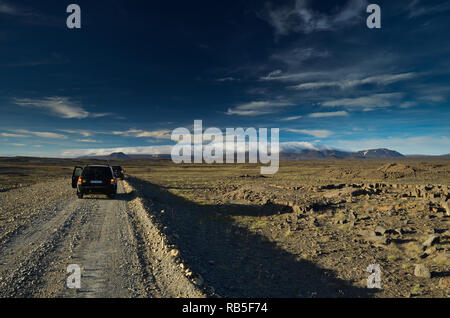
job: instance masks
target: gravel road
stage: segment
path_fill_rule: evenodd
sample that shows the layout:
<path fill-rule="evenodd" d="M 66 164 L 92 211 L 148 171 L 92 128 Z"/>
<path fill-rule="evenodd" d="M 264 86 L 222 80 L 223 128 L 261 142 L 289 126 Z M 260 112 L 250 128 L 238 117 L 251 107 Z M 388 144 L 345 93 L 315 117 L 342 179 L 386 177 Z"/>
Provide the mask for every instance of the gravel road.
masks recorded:
<path fill-rule="evenodd" d="M 152 226 L 144 222 L 152 222 L 142 212 L 136 213 L 136 199 L 133 189 L 124 181 L 119 184 L 118 194 L 114 200 L 98 195 L 87 196 L 81 200 L 76 197 L 75 190 L 71 188 L 67 180 L 58 180 L 0 193 L 0 297 L 161 297 L 203 297 L 202 293 L 178 270 L 174 260 L 167 264 L 168 254 L 167 249 L 158 250 L 149 248 L 152 241 L 160 242 L 161 238 L 156 233 L 144 230 Z M 69 264 L 78 264 L 81 269 L 81 289 L 69 289 L 66 284 L 66 280 L 69 275 L 66 271 Z"/>

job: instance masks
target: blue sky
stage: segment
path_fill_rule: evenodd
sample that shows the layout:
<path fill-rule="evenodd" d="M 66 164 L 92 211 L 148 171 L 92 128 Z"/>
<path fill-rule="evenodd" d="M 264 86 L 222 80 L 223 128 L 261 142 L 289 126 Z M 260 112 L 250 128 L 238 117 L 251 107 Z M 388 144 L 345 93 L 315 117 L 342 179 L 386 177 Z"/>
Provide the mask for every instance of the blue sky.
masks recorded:
<path fill-rule="evenodd" d="M 329 147 L 347 150 L 358 150 L 385 147 L 407 154 L 450 154 L 450 58 L 450 1 L 378 1 L 382 15 L 382 29 L 368 29 L 365 23 L 367 2 L 362 0 L 338 1 L 181 1 L 175 3 L 164 1 L 77 1 L 82 11 L 82 30 L 69 30 L 66 26 L 66 7 L 75 1 L 23 1 L 0 0 L 0 109 L 2 121 L 0 128 L 0 155 L 71 156 L 108 153 L 117 150 L 136 153 L 165 151 L 171 144 L 170 133 L 176 127 L 191 127 L 195 119 L 202 119 L 205 127 L 257 127 L 280 128 L 281 145 L 315 148 Z"/>

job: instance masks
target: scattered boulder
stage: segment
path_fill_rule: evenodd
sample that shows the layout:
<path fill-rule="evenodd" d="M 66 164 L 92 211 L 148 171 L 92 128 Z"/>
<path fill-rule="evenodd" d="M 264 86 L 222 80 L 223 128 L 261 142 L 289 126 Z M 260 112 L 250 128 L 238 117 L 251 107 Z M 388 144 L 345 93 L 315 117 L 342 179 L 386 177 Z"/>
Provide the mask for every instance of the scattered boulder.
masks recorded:
<path fill-rule="evenodd" d="M 434 262 L 441 264 L 446 264 L 444 265 L 450 266 L 450 253 L 445 251 L 440 253 L 435 257 L 433 258 Z"/>
<path fill-rule="evenodd" d="M 176 249 L 172 249 L 170 252 L 171 256 L 173 257 L 177 257 L 179 255 L 179 251 Z"/>
<path fill-rule="evenodd" d="M 380 226 L 377 226 L 375 229 L 375 234 L 378 236 L 383 236 L 386 232 L 387 231 L 384 227 Z"/>
<path fill-rule="evenodd" d="M 427 279 L 431 278 L 431 274 L 430 272 L 425 265 L 421 264 L 416 264 L 414 271 L 414 275 L 417 277 L 423 278 L 427 278 Z"/>
<path fill-rule="evenodd" d="M 401 178 L 409 176 L 415 176 L 417 171 L 413 168 L 407 165 L 400 164 L 394 163 L 388 163 L 378 168 L 378 171 L 380 171 L 384 173 L 386 178 L 387 177 L 396 178 Z"/>
<path fill-rule="evenodd" d="M 430 247 L 439 242 L 439 236 L 434 234 L 431 234 L 423 244 L 422 244 L 424 248 L 426 248 Z"/>
<path fill-rule="evenodd" d="M 444 200 L 441 202 L 442 208 L 446 211 L 446 215 L 449 216 L 450 216 L 450 200 Z"/>
<path fill-rule="evenodd" d="M 450 277 L 446 276 L 448 277 L 444 277 L 440 278 L 438 286 L 442 289 L 445 290 L 449 291 L 450 287 Z"/>
<path fill-rule="evenodd" d="M 364 237 L 364 239 L 368 242 L 370 242 L 374 243 L 378 245 L 380 244 L 387 245 L 390 243 L 390 239 L 384 236 L 378 235 L 377 235 L 376 231 L 370 230 L 364 230 L 359 233 Z"/>

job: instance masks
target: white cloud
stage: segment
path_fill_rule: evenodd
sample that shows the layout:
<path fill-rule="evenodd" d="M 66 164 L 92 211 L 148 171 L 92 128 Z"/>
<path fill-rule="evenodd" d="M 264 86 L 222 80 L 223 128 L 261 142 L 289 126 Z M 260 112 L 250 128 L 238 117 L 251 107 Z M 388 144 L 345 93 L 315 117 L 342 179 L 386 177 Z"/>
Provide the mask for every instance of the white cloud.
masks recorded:
<path fill-rule="evenodd" d="M 111 113 L 91 113 L 87 111 L 66 97 L 48 97 L 46 98 L 40 99 L 18 98 L 14 99 L 14 103 L 22 107 L 26 107 L 42 109 L 49 112 L 54 115 L 62 118 L 69 119 L 82 119 L 90 117 L 94 118 L 103 117 L 111 115 Z"/>
<path fill-rule="evenodd" d="M 306 149 L 309 150 L 318 150 L 325 149 L 328 147 L 309 142 L 283 142 L 281 143 L 280 144 L 280 151 L 285 152 L 293 153 L 301 151 Z"/>
<path fill-rule="evenodd" d="M 334 14 L 326 14 L 313 10 L 310 6 L 310 1 L 304 0 L 296 0 L 293 5 L 284 6 L 274 9 L 269 6 L 266 11 L 264 17 L 267 22 L 274 27 L 277 35 L 286 35 L 292 32 L 296 32 L 309 33 L 318 31 L 337 30 L 343 27 L 360 22 L 363 18 L 362 16 L 368 3 L 364 0 L 349 0 L 346 5 L 342 7 L 340 11 Z"/>
<path fill-rule="evenodd" d="M 344 117 L 349 115 L 349 113 L 345 111 L 338 111 L 334 112 L 322 112 L 312 113 L 308 115 L 308 117 L 313 118 L 317 118 L 336 117 Z"/>
<path fill-rule="evenodd" d="M 297 116 L 293 116 L 282 118 L 281 121 L 291 121 L 300 119 L 304 116 L 300 116 L 301 115 Z"/>
<path fill-rule="evenodd" d="M 0 14 L 2 14 L 14 16 L 26 16 L 31 14 L 31 13 L 16 6 L 10 4 L 4 1 L 0 1 Z"/>
<path fill-rule="evenodd" d="M 387 107 L 394 106 L 398 104 L 403 95 L 402 93 L 385 93 L 383 94 L 375 94 L 373 95 L 354 98 L 347 98 L 335 100 L 328 101 L 322 103 L 323 106 L 332 107 L 341 107 L 339 106 L 348 107 L 358 107 L 371 109 L 377 107 Z"/>
<path fill-rule="evenodd" d="M 78 129 L 72 130 L 68 129 L 60 130 L 60 131 L 65 132 L 71 134 L 78 134 L 86 138 L 87 137 L 89 137 L 93 135 L 93 132 L 85 130 L 76 130 Z"/>
<path fill-rule="evenodd" d="M 218 82 L 229 82 L 235 81 L 239 80 L 233 77 L 222 77 L 224 78 L 219 78 L 215 80 Z"/>
<path fill-rule="evenodd" d="M 98 143 L 99 141 L 91 139 L 79 139 L 76 141 L 80 142 L 89 143 Z"/>
<path fill-rule="evenodd" d="M 56 139 L 67 139 L 68 137 L 64 135 L 51 132 L 42 132 L 30 131 L 22 129 L 19 129 L 14 131 L 23 134 L 28 134 L 43 138 Z"/>
<path fill-rule="evenodd" d="M 1 136 L 5 137 L 18 138 L 25 138 L 29 137 L 29 136 L 21 134 L 5 133 L 1 133 Z"/>
<path fill-rule="evenodd" d="M 295 57 L 296 46 L 290 49 L 294 53 L 290 53 L 288 48 L 285 52 L 287 69 L 283 71 L 280 69 L 276 69 L 268 74 L 260 77 L 260 81 L 275 81 L 298 84 L 305 83 L 317 83 L 330 86 L 336 86 L 343 81 L 357 81 L 350 84 L 356 85 L 358 80 L 362 80 L 377 83 L 401 80 L 404 77 L 413 77 L 413 73 L 401 72 L 403 73 L 391 73 L 392 66 L 397 64 L 399 59 L 397 55 L 387 53 L 370 55 L 370 57 L 361 60 L 341 61 L 345 64 L 331 65 L 321 63 L 316 65 L 323 65 L 315 70 L 305 65 L 294 65 L 289 62 L 291 55 Z"/>
<path fill-rule="evenodd" d="M 129 137 L 144 138 L 165 139 L 171 139 L 171 135 L 172 131 L 166 129 L 164 130 L 146 131 L 138 129 L 130 129 L 126 131 L 114 131 L 109 134 L 116 135 Z"/>
<path fill-rule="evenodd" d="M 331 54 L 327 51 L 318 50 L 312 47 L 308 48 L 304 48 L 294 47 L 296 48 L 284 50 L 280 52 L 274 53 L 271 57 L 272 60 L 280 61 L 289 66 L 293 67 L 297 67 L 309 60 L 328 57 Z M 277 75 L 277 74 L 272 72 L 272 76 Z"/>
<path fill-rule="evenodd" d="M 130 155 L 137 154 L 171 154 L 172 145 L 163 145 L 161 146 L 152 146 L 130 147 L 103 148 L 97 149 L 85 149 L 65 150 L 60 153 L 64 157 L 70 157 L 93 156 L 99 156 L 108 155 L 115 152 L 122 152 Z"/>
<path fill-rule="evenodd" d="M 273 71 L 268 74 L 267 75 L 260 78 L 260 80 L 265 81 L 274 81 L 289 82 L 293 82 L 301 80 L 309 80 L 311 79 L 323 77 L 329 75 L 329 72 L 316 71 L 314 72 L 306 72 L 290 73 L 284 74 L 280 69 Z"/>
<path fill-rule="evenodd" d="M 17 147 L 25 147 L 26 145 L 25 144 L 15 143 L 10 144 Z"/>
<path fill-rule="evenodd" d="M 446 97 L 443 95 L 435 94 L 437 95 L 425 95 L 420 97 L 419 99 L 427 102 L 438 103 L 444 102 L 446 101 Z"/>
<path fill-rule="evenodd" d="M 253 101 L 248 103 L 242 104 L 234 108 L 229 108 L 226 114 L 229 115 L 252 116 L 255 115 L 263 115 L 270 114 L 278 112 L 281 108 L 294 105 L 290 102 L 282 101 Z"/>
<path fill-rule="evenodd" d="M 450 9 L 450 1 L 446 1 L 442 3 L 437 4 L 428 6 L 419 4 L 420 0 L 413 0 L 406 6 L 406 10 L 407 10 L 409 14 L 409 18 L 415 18 L 420 16 L 444 12 Z"/>
<path fill-rule="evenodd" d="M 326 138 L 332 135 L 334 133 L 331 131 L 327 130 L 323 130 L 305 129 L 285 129 L 285 130 L 290 132 L 308 135 L 313 136 L 317 138 Z"/>
<path fill-rule="evenodd" d="M 312 82 L 304 83 L 289 87 L 297 90 L 301 90 L 316 89 L 332 87 L 337 87 L 342 89 L 349 88 L 361 85 L 368 84 L 387 85 L 396 82 L 400 81 L 415 78 L 416 74 L 412 72 L 407 73 L 395 74 L 386 74 L 368 77 L 360 79 L 353 79 L 333 81 L 324 81 Z"/>
<path fill-rule="evenodd" d="M 399 105 L 400 108 L 408 108 L 418 105 L 418 103 L 416 102 L 407 101 L 409 102 L 404 102 Z"/>
<path fill-rule="evenodd" d="M 122 152 L 129 155 L 170 155 L 173 145 L 160 145 L 158 146 L 147 146 L 125 147 L 90 149 L 75 149 L 62 151 L 60 155 L 64 157 L 98 156 L 104 156 L 116 152 Z M 285 151 L 294 152 L 306 149 L 315 150 L 324 149 L 328 149 L 328 147 L 307 142 L 280 142 L 280 151 Z M 247 142 L 244 148 L 238 148 L 236 144 L 233 144 L 233 148 L 238 152 L 243 152 L 248 151 L 249 142 Z M 225 149 L 229 144 L 231 147 L 231 143 L 224 142 L 220 144 L 216 143 L 212 143 L 216 146 Z"/>

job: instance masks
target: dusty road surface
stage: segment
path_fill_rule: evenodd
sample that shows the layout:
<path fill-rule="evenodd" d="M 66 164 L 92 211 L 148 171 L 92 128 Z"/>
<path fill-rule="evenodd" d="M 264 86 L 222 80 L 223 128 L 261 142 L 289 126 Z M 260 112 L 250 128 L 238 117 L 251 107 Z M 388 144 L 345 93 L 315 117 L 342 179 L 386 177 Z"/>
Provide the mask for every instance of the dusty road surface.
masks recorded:
<path fill-rule="evenodd" d="M 118 188 L 118 195 L 112 200 L 102 195 L 85 196 L 82 200 L 78 199 L 66 180 L 58 180 L 0 193 L 1 212 L 0 226 L 0 297 L 201 297 L 202 295 L 186 277 L 176 270 L 176 264 L 169 266 L 162 261 L 166 255 L 163 250 L 152 249 L 151 241 L 161 241 L 153 232 L 142 230 L 149 226 L 143 218 L 138 219 L 130 201 L 136 200 L 130 187 L 126 192 L 121 182 Z M 69 275 L 66 271 L 69 264 L 78 264 L 81 269 L 81 289 L 68 289 L 65 281 Z"/>

